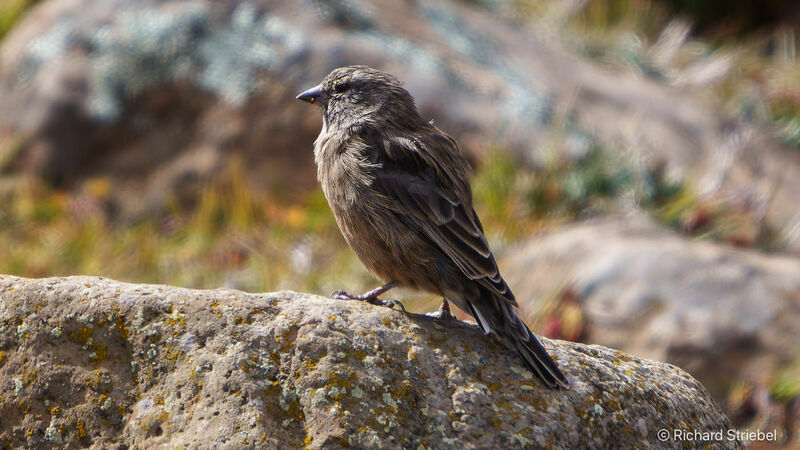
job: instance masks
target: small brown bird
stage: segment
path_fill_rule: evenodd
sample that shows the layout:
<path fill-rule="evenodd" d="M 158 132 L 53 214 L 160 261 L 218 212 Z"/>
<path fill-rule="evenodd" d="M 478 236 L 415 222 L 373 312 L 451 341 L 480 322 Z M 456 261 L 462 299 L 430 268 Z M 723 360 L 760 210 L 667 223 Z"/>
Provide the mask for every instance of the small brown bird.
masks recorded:
<path fill-rule="evenodd" d="M 337 298 L 359 299 L 376 304 L 391 305 L 377 297 L 392 288 L 401 285 L 443 295 L 440 317 L 450 317 L 448 300 L 473 316 L 484 332 L 493 334 L 508 347 L 517 351 L 531 371 L 551 388 L 567 387 L 568 382 L 541 344 L 517 314 L 515 297 L 501 276 L 472 203 L 469 165 L 453 139 L 419 115 L 413 98 L 392 75 L 364 66 L 336 68 L 318 85 L 298 95 L 298 99 L 320 106 L 323 113 L 323 127 L 313 147 L 318 178 L 341 231 L 351 248 L 370 271 L 387 283 L 360 296 L 336 290 L 332 295 Z"/>

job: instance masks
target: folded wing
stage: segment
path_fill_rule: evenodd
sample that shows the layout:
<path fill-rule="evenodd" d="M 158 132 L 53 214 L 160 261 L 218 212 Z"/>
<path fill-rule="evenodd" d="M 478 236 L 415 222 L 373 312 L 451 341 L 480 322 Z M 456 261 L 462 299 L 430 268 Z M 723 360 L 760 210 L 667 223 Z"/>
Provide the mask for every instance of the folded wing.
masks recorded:
<path fill-rule="evenodd" d="M 476 281 L 516 307 L 514 296 L 500 274 L 478 218 L 472 206 L 466 164 L 460 157 L 455 142 L 444 134 L 434 134 L 429 138 L 397 137 L 393 138 L 375 133 L 365 135 L 370 160 L 379 166 L 375 173 L 373 187 L 394 202 L 397 207 L 393 208 L 399 219 L 423 236 L 469 278 Z"/>

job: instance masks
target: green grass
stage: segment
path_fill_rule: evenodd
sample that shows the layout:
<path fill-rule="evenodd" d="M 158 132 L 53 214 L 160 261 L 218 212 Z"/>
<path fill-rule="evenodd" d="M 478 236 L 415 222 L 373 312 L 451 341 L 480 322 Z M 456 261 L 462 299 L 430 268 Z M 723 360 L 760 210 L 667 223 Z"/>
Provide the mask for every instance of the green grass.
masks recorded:
<path fill-rule="evenodd" d="M 51 189 L 38 180 L 29 179 L 21 182 L 0 201 L 0 273 L 29 277 L 80 275 L 97 275 L 131 282 L 168 284 L 196 288 L 215 288 L 226 286 L 253 292 L 261 292 L 287 289 L 326 295 L 336 289 L 347 289 L 357 293 L 375 287 L 379 282 L 369 275 L 345 243 L 320 189 L 311 192 L 302 203 L 289 204 L 254 190 L 245 183 L 241 168 L 234 163 L 230 170 L 207 184 L 196 207 L 187 211 L 175 205 L 165 214 L 131 223 L 113 223 L 105 215 L 105 198 L 111 182 L 103 177 L 89 181 L 81 194 Z M 439 306 L 431 296 L 403 293 L 400 298 L 409 299 L 406 305 L 410 310 L 424 311 Z"/>
<path fill-rule="evenodd" d="M 792 364 L 788 365 L 777 373 L 771 385 L 770 389 L 772 397 L 781 402 L 788 402 L 795 398 L 800 398 L 800 361 L 796 361 Z"/>
<path fill-rule="evenodd" d="M 264 194 L 256 194 L 241 181 L 241 174 L 236 169 L 208 185 L 194 211 L 183 211 L 177 207 L 162 216 L 149 218 L 133 224 L 114 224 L 105 218 L 103 193 L 109 180 L 98 179 L 89 183 L 85 193 L 77 194 L 53 190 L 34 180 L 26 180 L 0 204 L 0 273 L 34 276 L 78 274 L 95 274 L 137 282 L 165 283 L 196 287 L 216 287 L 227 284 L 254 291 L 283 288 L 318 290 L 327 283 L 333 285 L 338 269 L 352 266 L 354 262 L 343 250 L 343 243 L 335 224 L 315 192 L 301 205 L 284 205 Z M 307 253 L 315 265 L 302 264 Z"/>
<path fill-rule="evenodd" d="M 648 213 L 655 221 L 684 234 L 737 246 L 754 247 L 770 251 L 778 241 L 778 236 L 744 205 L 736 205 L 717 197 L 700 195 L 691 180 L 675 181 L 668 179 L 657 169 L 645 170 L 632 166 L 630 161 L 617 151 L 597 148 L 574 160 L 559 158 L 543 167 L 533 168 L 515 162 L 507 152 L 500 150 L 489 154 L 473 179 L 473 187 L 476 207 L 490 235 L 502 241 L 512 241 L 529 236 L 538 229 L 576 221 L 581 219 L 615 212 L 627 207 L 635 206 Z"/>
<path fill-rule="evenodd" d="M 114 223 L 106 217 L 107 197 L 113 182 L 104 176 L 88 181 L 80 192 L 57 191 L 34 179 L 23 180 L 0 201 L 0 273 L 32 277 L 92 274 L 134 282 L 161 283 L 200 288 L 214 288 L 226 285 L 254 292 L 291 289 L 325 294 L 340 287 L 357 291 L 373 287 L 377 282 L 366 271 L 345 244 L 319 188 L 298 204 L 287 204 L 266 193 L 258 193 L 245 183 L 241 166 L 232 163 L 231 169 L 207 184 L 194 208 L 187 211 L 176 204 L 163 214 L 133 223 Z M 634 187 L 632 172 L 607 152 L 596 151 L 575 162 L 557 161 L 546 167 L 532 170 L 514 162 L 505 151 L 497 150 L 478 169 L 473 182 L 476 207 L 493 242 L 522 238 L 541 226 L 570 221 L 578 217 L 607 210 L 622 191 Z"/>
<path fill-rule="evenodd" d="M 0 42 L 6 34 L 16 23 L 25 11 L 28 8 L 37 2 L 39 0 L 0 0 Z"/>
<path fill-rule="evenodd" d="M 516 162 L 506 151 L 498 150 L 491 153 L 482 164 L 473 180 L 473 186 L 476 208 L 487 223 L 488 228 L 508 238 L 514 239 L 527 235 L 541 225 L 568 222 L 580 217 L 607 210 L 614 197 L 633 186 L 632 173 L 621 160 L 604 151 L 596 150 L 575 161 L 560 157 L 543 167 L 531 168 Z"/>

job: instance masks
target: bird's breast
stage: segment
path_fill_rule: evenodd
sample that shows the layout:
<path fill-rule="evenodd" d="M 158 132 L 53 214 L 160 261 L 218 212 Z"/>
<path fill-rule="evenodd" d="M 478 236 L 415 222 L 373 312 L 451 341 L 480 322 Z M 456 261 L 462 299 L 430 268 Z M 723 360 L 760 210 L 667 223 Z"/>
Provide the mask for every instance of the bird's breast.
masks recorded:
<path fill-rule="evenodd" d="M 353 137 L 348 138 L 337 133 L 321 134 L 315 146 L 315 156 L 318 179 L 332 208 L 334 203 L 349 205 L 368 199 L 372 191 L 372 184 L 375 179 L 375 171 L 380 165 L 370 162 L 367 155 L 369 150 L 366 144 L 360 139 Z"/>
<path fill-rule="evenodd" d="M 326 198 L 344 238 L 368 270 L 385 280 L 394 280 L 411 287 L 420 285 L 409 274 L 429 270 L 428 263 L 431 258 L 426 254 L 427 246 L 419 237 L 399 221 L 395 213 L 397 205 L 374 187 L 375 173 L 381 166 L 368 160 L 368 147 L 357 138 L 342 141 L 334 138 L 320 136 L 315 149 L 319 180 Z"/>

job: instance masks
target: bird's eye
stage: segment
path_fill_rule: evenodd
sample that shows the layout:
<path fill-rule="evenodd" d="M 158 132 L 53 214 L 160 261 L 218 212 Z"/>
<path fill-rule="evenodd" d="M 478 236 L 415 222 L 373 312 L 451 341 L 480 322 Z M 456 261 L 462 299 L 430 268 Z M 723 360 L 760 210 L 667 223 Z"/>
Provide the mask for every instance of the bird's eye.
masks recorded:
<path fill-rule="evenodd" d="M 335 92 L 338 93 L 342 93 L 350 89 L 350 83 L 348 82 L 341 82 L 334 87 Z"/>

